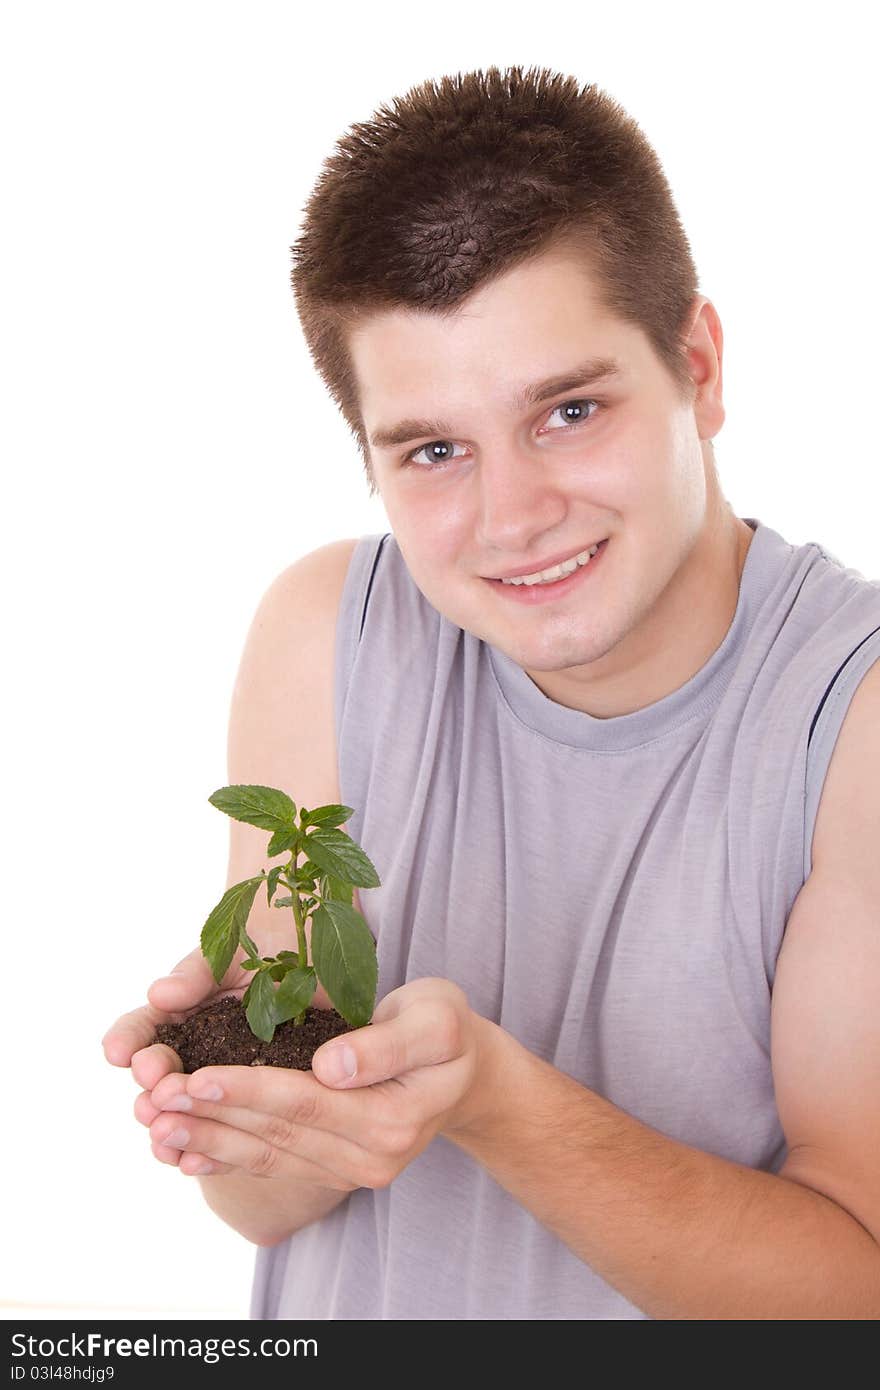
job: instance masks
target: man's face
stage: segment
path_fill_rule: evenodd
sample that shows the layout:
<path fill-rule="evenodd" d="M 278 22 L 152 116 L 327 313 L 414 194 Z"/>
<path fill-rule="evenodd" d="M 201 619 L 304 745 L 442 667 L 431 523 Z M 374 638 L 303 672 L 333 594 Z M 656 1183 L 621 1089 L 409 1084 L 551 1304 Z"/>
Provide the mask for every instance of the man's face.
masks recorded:
<path fill-rule="evenodd" d="M 688 358 L 696 380 L 709 382 L 694 404 L 684 403 L 641 329 L 607 315 L 582 264 L 557 253 L 516 269 L 472 296 L 453 317 L 400 309 L 373 316 L 353 334 L 350 344 L 376 482 L 393 531 L 414 582 L 432 605 L 454 623 L 509 655 L 550 697 L 578 706 L 574 691 L 615 682 L 677 637 L 671 626 L 683 600 L 664 601 L 686 570 L 697 585 L 701 544 L 715 521 L 714 478 L 700 443 L 720 428 L 720 331 L 711 304 L 701 300 Z M 535 571 L 608 539 L 597 559 L 559 587 L 505 586 L 496 578 L 512 571 Z M 616 373 L 587 385 L 571 384 L 531 403 L 519 398 L 530 385 L 567 375 L 594 358 L 616 363 Z M 376 435 L 414 418 L 425 423 L 396 444 L 372 444 Z"/>

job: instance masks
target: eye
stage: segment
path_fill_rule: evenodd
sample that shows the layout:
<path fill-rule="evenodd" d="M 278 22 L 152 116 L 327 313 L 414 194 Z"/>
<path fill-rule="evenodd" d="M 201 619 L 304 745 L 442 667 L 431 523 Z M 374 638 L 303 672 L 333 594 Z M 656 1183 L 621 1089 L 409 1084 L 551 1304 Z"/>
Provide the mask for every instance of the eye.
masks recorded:
<path fill-rule="evenodd" d="M 403 464 L 417 466 L 423 471 L 437 471 L 449 465 L 455 458 L 452 451 L 456 446 L 452 441 L 438 439 L 421 446 L 404 456 Z M 573 407 L 583 412 L 582 418 L 569 421 L 560 428 L 549 432 L 565 432 L 570 429 L 576 429 L 589 422 L 601 407 L 601 402 L 591 398 L 576 398 L 561 403 L 550 412 L 550 418 L 559 412 L 567 410 Z M 427 452 L 428 458 L 422 463 L 417 456 Z M 593 407 L 589 414 L 585 412 L 585 407 Z M 431 454 L 436 450 L 442 451 L 439 456 Z"/>
<path fill-rule="evenodd" d="M 424 452 L 429 453 L 426 463 L 417 465 L 425 469 L 438 469 L 443 467 L 453 460 L 452 451 L 455 446 L 451 440 L 434 440 L 425 445 L 421 446 L 407 454 L 404 459 L 405 464 L 418 464 L 418 455 Z M 431 456 L 433 450 L 446 450 L 439 456 Z"/>
<path fill-rule="evenodd" d="M 589 421 L 600 407 L 600 402 L 590 398 L 579 398 L 566 401 L 553 408 L 549 418 L 561 411 L 567 411 L 572 408 L 584 411 L 585 407 L 591 406 L 595 408 L 588 415 L 584 413 L 580 419 L 568 420 L 562 428 L 563 431 L 569 428 L 577 428 Z M 556 430 L 550 432 L 563 432 Z"/>

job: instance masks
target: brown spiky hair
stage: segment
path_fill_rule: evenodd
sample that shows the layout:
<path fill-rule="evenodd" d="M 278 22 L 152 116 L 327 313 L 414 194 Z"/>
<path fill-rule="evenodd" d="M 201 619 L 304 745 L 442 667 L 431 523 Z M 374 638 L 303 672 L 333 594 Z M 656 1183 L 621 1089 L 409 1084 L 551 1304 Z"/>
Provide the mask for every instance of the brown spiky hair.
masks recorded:
<path fill-rule="evenodd" d="M 505 272 L 550 250 L 571 251 L 584 259 L 607 311 L 642 328 L 683 398 L 694 398 L 683 340 L 698 281 L 690 248 L 658 157 L 635 122 L 616 101 L 595 86 L 545 68 L 493 67 L 424 82 L 380 108 L 369 121 L 352 124 L 326 160 L 304 210 L 301 233 L 293 247 L 292 283 L 298 315 L 313 362 L 359 445 L 371 496 L 377 492 L 347 336 L 371 314 L 399 307 L 451 316 L 472 293 Z"/>

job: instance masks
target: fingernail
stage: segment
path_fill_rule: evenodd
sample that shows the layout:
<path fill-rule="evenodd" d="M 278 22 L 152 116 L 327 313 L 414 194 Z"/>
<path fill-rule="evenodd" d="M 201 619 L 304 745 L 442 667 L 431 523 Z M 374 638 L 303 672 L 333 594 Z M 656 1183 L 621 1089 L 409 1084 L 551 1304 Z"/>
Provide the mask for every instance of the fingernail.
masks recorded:
<path fill-rule="evenodd" d="M 352 1047 L 345 1045 L 329 1048 L 321 1054 L 319 1061 L 320 1076 L 330 1082 L 336 1082 L 348 1080 L 355 1076 L 357 1069 L 357 1059 Z"/>
<path fill-rule="evenodd" d="M 171 1098 L 160 1107 L 165 1111 L 190 1111 L 192 1108 L 192 1100 L 187 1094 L 178 1094 Z"/>
<path fill-rule="evenodd" d="M 193 1170 L 193 1175 L 207 1175 L 214 1171 L 214 1165 L 210 1162 L 206 1160 Z"/>
<path fill-rule="evenodd" d="M 189 1091 L 191 1095 L 198 1099 L 209 1101 L 219 1101 L 223 1099 L 224 1093 L 221 1087 L 215 1083 L 203 1081 L 195 1081 L 190 1083 Z"/>
<path fill-rule="evenodd" d="M 182 1128 L 176 1129 L 164 1139 L 159 1142 L 171 1148 L 182 1149 L 190 1142 L 190 1136 L 189 1132 Z"/>

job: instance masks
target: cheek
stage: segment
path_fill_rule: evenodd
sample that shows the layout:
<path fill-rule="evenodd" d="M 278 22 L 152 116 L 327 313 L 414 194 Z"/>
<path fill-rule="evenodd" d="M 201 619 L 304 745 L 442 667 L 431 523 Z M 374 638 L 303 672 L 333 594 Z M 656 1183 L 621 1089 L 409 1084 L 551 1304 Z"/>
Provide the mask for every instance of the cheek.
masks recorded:
<path fill-rule="evenodd" d="M 444 496 L 436 489 L 431 496 L 430 485 L 421 489 L 415 488 L 406 496 L 384 496 L 383 502 L 392 529 L 402 551 L 412 556 L 414 562 L 428 569 L 439 569 L 447 559 L 453 558 L 467 537 L 467 520 L 462 501 L 457 501 L 450 495 Z"/>
<path fill-rule="evenodd" d="M 585 476 L 591 496 L 600 498 L 623 514 L 653 513 L 665 499 L 678 493 L 682 476 L 683 445 L 669 419 L 663 418 L 634 421 L 601 451 L 601 456 L 591 457 L 589 471 Z"/>

